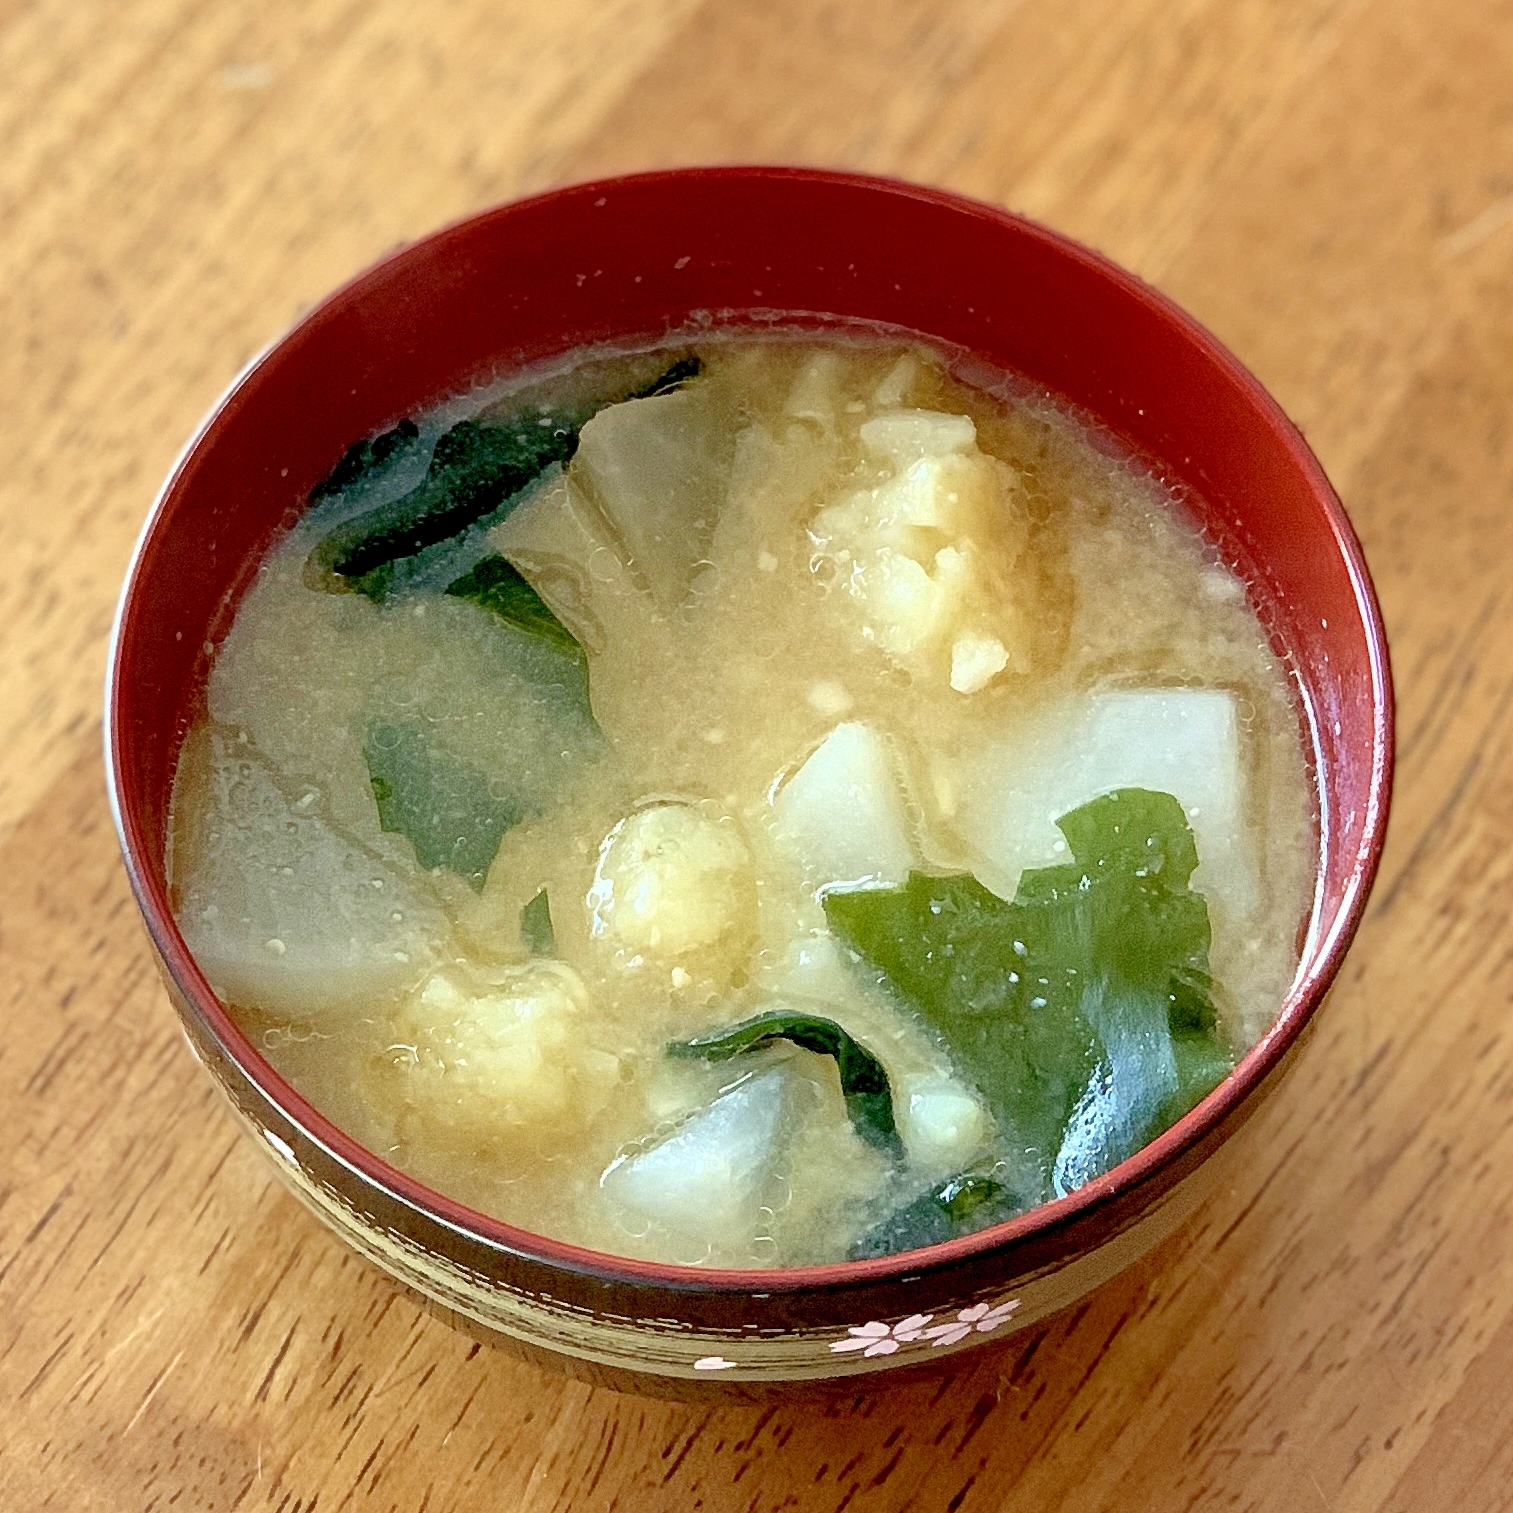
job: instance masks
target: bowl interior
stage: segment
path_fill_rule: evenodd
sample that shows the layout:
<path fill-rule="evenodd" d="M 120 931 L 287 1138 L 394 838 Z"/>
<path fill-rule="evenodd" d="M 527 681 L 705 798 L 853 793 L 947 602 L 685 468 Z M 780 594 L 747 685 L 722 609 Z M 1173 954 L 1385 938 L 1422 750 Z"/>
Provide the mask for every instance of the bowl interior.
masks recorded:
<path fill-rule="evenodd" d="M 168 969 L 222 1042 L 279 1101 L 301 1104 L 239 1032 L 190 960 L 171 918 L 163 863 L 174 760 L 202 690 L 208 655 L 267 544 L 353 441 L 501 372 L 590 343 L 657 333 L 704 320 L 828 317 L 898 326 L 1020 374 L 1091 416 L 1189 492 L 1214 537 L 1251 583 L 1254 601 L 1295 673 L 1321 792 L 1321 865 L 1314 919 L 1299 979 L 1276 1024 L 1228 1082 L 1156 1143 L 1063 1203 L 1089 1203 L 1159 1165 L 1217 1122 L 1271 1070 L 1317 1004 L 1357 923 L 1380 851 L 1390 782 L 1392 708 L 1383 629 L 1357 544 L 1330 486 L 1297 432 L 1239 363 L 1163 298 L 1094 254 L 1004 212 L 910 185 L 805 171 L 745 169 L 667 173 L 568 189 L 492 211 L 397 252 L 322 303 L 246 371 L 185 450 L 145 529 L 121 605 L 112 660 L 107 732 L 113 795 L 133 886 Z M 394 1174 L 369 1156 L 378 1181 Z"/>

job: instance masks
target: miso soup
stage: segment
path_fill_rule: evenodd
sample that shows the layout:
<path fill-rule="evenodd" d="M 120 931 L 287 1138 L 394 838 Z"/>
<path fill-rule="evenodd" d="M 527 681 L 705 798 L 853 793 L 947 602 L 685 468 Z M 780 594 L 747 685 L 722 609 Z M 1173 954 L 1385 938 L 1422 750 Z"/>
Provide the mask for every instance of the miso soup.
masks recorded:
<path fill-rule="evenodd" d="M 713 1267 L 792 1266 L 902 1251 L 969 1232 L 1075 1190 L 1152 1139 L 1216 1086 L 1272 1020 L 1293 979 L 1316 880 L 1316 808 L 1292 686 L 1237 578 L 1177 495 L 1101 434 L 1021 383 L 894 336 L 773 331 L 598 353 L 505 380 L 355 444 L 265 560 L 214 657 L 203 708 L 178 764 L 169 862 L 179 926 L 206 975 L 275 1067 L 365 1146 L 444 1193 L 521 1228 L 606 1252 Z"/>

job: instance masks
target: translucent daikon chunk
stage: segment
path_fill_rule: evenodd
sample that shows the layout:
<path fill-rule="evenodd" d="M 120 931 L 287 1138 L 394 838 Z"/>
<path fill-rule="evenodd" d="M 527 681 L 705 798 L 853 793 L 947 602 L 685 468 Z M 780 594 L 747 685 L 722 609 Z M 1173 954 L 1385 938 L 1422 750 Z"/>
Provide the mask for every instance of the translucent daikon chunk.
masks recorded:
<path fill-rule="evenodd" d="M 814 422 L 825 428 L 832 427 L 841 401 L 841 384 L 843 372 L 839 354 L 821 350 L 811 355 L 799 372 L 784 408 L 785 414 L 796 419 Z"/>
<path fill-rule="evenodd" d="M 448 935 L 447 921 L 432 895 L 381 858 L 329 825 L 317 812 L 320 795 L 310 788 L 290 800 L 264 762 L 238 751 L 235 741 L 212 735 L 203 803 L 202 843 L 179 886 L 178 923 L 198 963 L 221 997 L 277 1015 L 313 1020 L 349 1007 L 366 1007 L 423 977 Z"/>
<path fill-rule="evenodd" d="M 971 417 L 921 410 L 904 410 L 878 416 L 861 425 L 859 435 L 863 446 L 871 453 L 905 466 L 926 456 L 944 456 L 952 453 L 967 454 L 975 451 L 976 429 Z M 939 519 L 932 516 L 930 520 L 915 522 L 939 524 Z"/>
<path fill-rule="evenodd" d="M 779 791 L 774 802 L 774 831 L 779 844 L 803 869 L 810 886 L 821 892 L 841 887 L 899 885 L 916 861 L 906 805 L 888 745 L 879 733 L 859 721 L 840 724 Z"/>
<path fill-rule="evenodd" d="M 558 476 L 539 488 L 490 534 L 490 545 L 519 569 L 554 612 L 592 655 L 600 653 L 610 644 L 647 638 L 654 632 L 657 614 L 650 596 L 635 583 L 608 528 L 581 491 L 570 479 Z"/>
<path fill-rule="evenodd" d="M 696 1260 L 704 1250 L 726 1249 L 754 1230 L 782 1128 L 787 1097 L 785 1072 L 775 1067 L 738 1084 L 653 1147 L 613 1162 L 601 1178 L 601 1188 L 628 1227 L 639 1233 L 656 1232 L 683 1257 Z"/>
<path fill-rule="evenodd" d="M 1055 819 L 1098 795 L 1121 788 L 1144 788 L 1173 795 L 1181 805 L 1196 837 L 1199 864 L 1190 885 L 1231 921 L 1248 920 L 1260 904 L 1258 862 L 1246 823 L 1247 783 L 1235 697 L 1219 689 L 1129 689 L 1102 691 L 1063 701 L 1014 726 L 1003 725 L 957 760 L 939 758 L 940 775 L 956 795 L 955 829 L 974 855 L 974 871 L 996 894 L 1011 899 L 1022 870 L 1068 860 L 1065 841 Z"/>
<path fill-rule="evenodd" d="M 607 407 L 584 426 L 570 471 L 597 503 L 628 554 L 630 566 L 645 582 L 660 608 L 675 609 L 687 596 L 695 565 L 705 554 L 728 492 L 734 437 L 727 413 L 710 390 L 695 386 Z"/>
<path fill-rule="evenodd" d="M 900 1133 L 911 1163 L 930 1173 L 950 1174 L 966 1168 L 978 1153 L 990 1124 L 980 1101 L 954 1078 L 938 1073 L 924 1073 L 902 1079 L 895 1093 L 894 1105 Z"/>

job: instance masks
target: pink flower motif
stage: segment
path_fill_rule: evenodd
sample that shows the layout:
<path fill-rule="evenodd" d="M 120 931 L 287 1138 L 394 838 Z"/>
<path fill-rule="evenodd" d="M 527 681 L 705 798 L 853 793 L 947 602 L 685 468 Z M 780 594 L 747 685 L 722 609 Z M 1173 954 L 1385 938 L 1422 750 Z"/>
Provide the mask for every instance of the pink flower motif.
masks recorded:
<path fill-rule="evenodd" d="M 959 1312 L 956 1320 L 924 1331 L 923 1336 L 931 1339 L 935 1348 L 956 1343 L 974 1331 L 989 1333 L 1008 1320 L 1019 1306 L 1019 1300 L 1015 1297 L 993 1307 L 986 1302 L 976 1304 Z"/>
<path fill-rule="evenodd" d="M 892 1326 L 879 1321 L 871 1321 L 863 1325 L 849 1327 L 849 1338 L 831 1342 L 829 1347 L 832 1352 L 841 1353 L 860 1351 L 868 1357 L 892 1354 L 898 1350 L 900 1343 L 907 1343 L 921 1338 L 926 1332 L 924 1327 L 934 1316 L 930 1314 L 914 1314 Z"/>
<path fill-rule="evenodd" d="M 1019 1298 L 1013 1298 L 994 1305 L 982 1302 L 961 1310 L 954 1320 L 930 1327 L 934 1314 L 914 1314 L 891 1326 L 881 1321 L 873 1321 L 848 1328 L 848 1338 L 830 1342 L 829 1349 L 836 1354 L 858 1352 L 868 1357 L 894 1354 L 902 1344 L 927 1338 L 936 1347 L 955 1344 L 973 1332 L 989 1333 L 1008 1320 L 1019 1306 Z"/>

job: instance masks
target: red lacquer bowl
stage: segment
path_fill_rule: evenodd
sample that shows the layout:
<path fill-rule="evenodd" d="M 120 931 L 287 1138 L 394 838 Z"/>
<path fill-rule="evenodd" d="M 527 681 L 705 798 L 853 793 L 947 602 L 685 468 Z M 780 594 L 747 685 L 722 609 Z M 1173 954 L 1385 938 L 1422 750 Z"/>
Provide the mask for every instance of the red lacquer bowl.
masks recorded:
<path fill-rule="evenodd" d="M 1204 1164 L 1274 1081 L 1325 992 L 1360 919 L 1384 839 L 1392 769 L 1392 702 L 1383 627 L 1358 544 L 1330 485 L 1300 435 L 1237 360 L 1163 297 L 1093 253 L 999 209 L 897 182 L 802 170 L 740 168 L 662 173 L 565 189 L 485 213 L 395 253 L 327 299 L 249 367 L 207 419 L 172 472 L 145 527 L 122 598 L 111 657 L 107 717 L 108 768 L 125 861 L 167 984 L 195 1049 L 298 1195 L 359 1251 L 468 1327 L 643 1389 L 701 1380 L 736 1385 L 849 1377 L 936 1359 L 1007 1336 L 1082 1295 L 1168 1233 L 1201 1193 Z M 1209 530 L 1249 580 L 1253 601 L 1293 669 L 1320 794 L 1320 872 L 1304 963 L 1274 1026 L 1219 1089 L 1153 1144 L 1071 1196 L 984 1232 L 903 1256 L 789 1271 L 710 1272 L 596 1254 L 513 1228 L 439 1195 L 355 1143 L 290 1088 L 237 1026 L 190 957 L 171 914 L 164 867 L 168 802 L 178 745 L 202 695 L 208 656 L 265 547 L 349 445 L 503 370 L 607 339 L 645 336 L 711 317 L 752 323 L 776 316 L 885 323 L 975 354 L 1059 395 L 1095 419 L 1201 501 Z"/>

